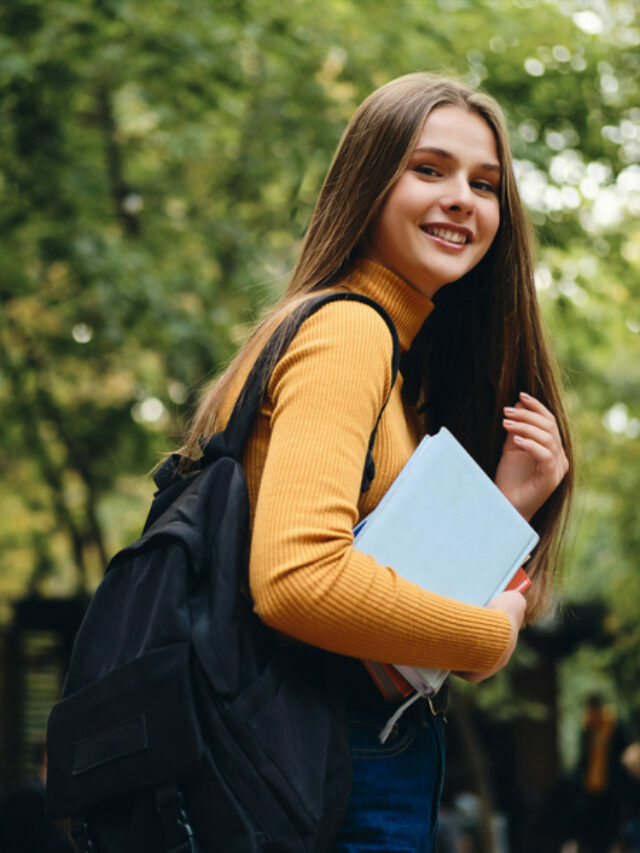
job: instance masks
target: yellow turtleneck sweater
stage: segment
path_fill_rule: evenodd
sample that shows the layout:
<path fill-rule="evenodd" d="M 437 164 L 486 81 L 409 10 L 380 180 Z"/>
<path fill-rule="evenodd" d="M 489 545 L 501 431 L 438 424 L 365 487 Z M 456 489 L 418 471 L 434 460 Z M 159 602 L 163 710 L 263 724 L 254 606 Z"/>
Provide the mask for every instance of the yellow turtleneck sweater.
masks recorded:
<path fill-rule="evenodd" d="M 381 419 L 373 451 L 377 474 L 369 491 L 361 494 L 360 488 L 369 436 L 390 388 L 392 344 L 388 328 L 379 314 L 360 302 L 340 301 L 326 305 L 304 323 L 273 373 L 244 454 L 253 520 L 249 581 L 257 613 L 268 624 L 293 638 L 345 655 L 401 664 L 481 672 L 492 667 L 507 648 L 510 632 L 509 620 L 503 613 L 463 604 L 421 589 L 352 547 L 354 525 L 377 505 L 420 441 L 420 425 L 414 411 L 402 399 L 402 379 L 399 375 Z M 384 307 L 396 324 L 402 350 L 406 350 L 434 305 L 386 268 L 363 260 L 340 287 L 367 295 Z"/>

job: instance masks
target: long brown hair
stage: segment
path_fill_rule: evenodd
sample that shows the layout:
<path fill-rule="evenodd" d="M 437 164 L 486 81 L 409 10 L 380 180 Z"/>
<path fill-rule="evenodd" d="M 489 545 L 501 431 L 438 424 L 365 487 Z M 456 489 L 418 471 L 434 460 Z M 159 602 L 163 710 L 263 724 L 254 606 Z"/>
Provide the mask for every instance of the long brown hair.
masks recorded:
<path fill-rule="evenodd" d="M 532 235 L 516 185 L 506 127 L 500 108 L 493 99 L 454 80 L 423 73 L 401 76 L 372 93 L 355 112 L 344 133 L 319 196 L 299 256 L 284 297 L 269 317 L 260 325 L 219 380 L 205 394 L 182 452 L 193 456 L 199 439 L 219 428 L 229 414 L 233 389 L 237 389 L 278 320 L 312 291 L 337 286 L 357 260 L 366 232 L 393 184 L 406 168 L 426 118 L 437 107 L 455 106 L 477 113 L 489 124 L 495 136 L 502 173 L 500 189 L 500 226 L 491 248 L 479 264 L 461 280 L 440 289 L 434 298 L 436 306 L 402 364 L 406 392 L 424 413 L 425 432 L 433 432 L 445 424 L 491 477 L 495 471 L 505 437 L 501 424 L 503 406 L 515 404 L 519 391 L 525 390 L 542 401 L 555 414 L 570 465 L 568 474 L 532 520 L 541 538 L 527 569 L 534 583 L 528 594 L 528 618 L 538 617 L 548 602 L 567 523 L 574 481 L 572 443 L 553 355 L 546 337 L 537 302 L 533 277 Z"/>

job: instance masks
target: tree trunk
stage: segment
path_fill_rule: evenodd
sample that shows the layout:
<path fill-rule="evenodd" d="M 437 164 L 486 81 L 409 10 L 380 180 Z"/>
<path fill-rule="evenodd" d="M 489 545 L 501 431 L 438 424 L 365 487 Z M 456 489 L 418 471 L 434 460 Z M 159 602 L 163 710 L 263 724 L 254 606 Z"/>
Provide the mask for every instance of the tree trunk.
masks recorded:
<path fill-rule="evenodd" d="M 470 778 L 479 802 L 479 827 L 483 853 L 495 853 L 495 847 L 492 823 L 493 805 L 494 799 L 488 772 L 488 760 L 472 718 L 472 702 L 465 691 L 457 690 L 452 690 L 452 706 L 451 719 L 458 731 L 464 754 L 466 758 Z"/>

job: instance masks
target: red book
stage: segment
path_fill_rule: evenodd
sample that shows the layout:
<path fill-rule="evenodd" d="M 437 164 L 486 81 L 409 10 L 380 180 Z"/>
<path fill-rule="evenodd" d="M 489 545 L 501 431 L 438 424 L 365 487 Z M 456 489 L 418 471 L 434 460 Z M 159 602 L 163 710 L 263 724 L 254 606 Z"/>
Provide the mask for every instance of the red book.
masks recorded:
<path fill-rule="evenodd" d="M 523 568 L 519 568 L 514 576 L 506 587 L 504 591 L 516 591 L 522 593 L 526 592 L 530 588 L 532 583 L 529 577 Z"/>

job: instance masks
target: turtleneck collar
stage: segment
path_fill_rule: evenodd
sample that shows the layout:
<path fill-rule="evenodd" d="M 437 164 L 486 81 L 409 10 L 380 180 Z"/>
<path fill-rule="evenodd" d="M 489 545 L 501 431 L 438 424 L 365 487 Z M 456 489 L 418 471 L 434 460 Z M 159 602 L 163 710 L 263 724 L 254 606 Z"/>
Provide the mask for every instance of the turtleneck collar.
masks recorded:
<path fill-rule="evenodd" d="M 435 306 L 432 301 L 419 292 L 407 282 L 385 267 L 373 261 L 360 259 L 350 273 L 341 281 L 340 285 L 363 294 L 373 299 L 385 309 L 395 324 L 398 334 L 401 350 L 408 350 L 414 338 Z"/>

